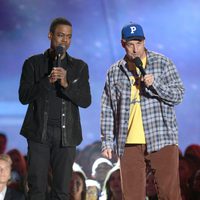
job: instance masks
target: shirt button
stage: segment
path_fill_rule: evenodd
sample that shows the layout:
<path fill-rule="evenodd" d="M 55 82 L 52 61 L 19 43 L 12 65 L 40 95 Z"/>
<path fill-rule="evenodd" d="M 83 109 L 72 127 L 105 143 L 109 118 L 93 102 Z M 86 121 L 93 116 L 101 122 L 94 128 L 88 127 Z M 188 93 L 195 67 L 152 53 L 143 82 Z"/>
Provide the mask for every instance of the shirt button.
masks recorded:
<path fill-rule="evenodd" d="M 65 125 L 63 125 L 62 128 L 65 128 Z"/>
<path fill-rule="evenodd" d="M 65 114 L 62 114 L 62 116 L 65 116 Z"/>

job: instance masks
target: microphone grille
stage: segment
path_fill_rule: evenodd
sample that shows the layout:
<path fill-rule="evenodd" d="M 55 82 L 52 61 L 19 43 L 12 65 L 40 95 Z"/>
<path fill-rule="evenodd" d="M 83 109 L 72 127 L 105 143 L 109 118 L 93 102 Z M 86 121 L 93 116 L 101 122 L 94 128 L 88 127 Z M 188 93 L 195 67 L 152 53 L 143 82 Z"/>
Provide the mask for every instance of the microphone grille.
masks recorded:
<path fill-rule="evenodd" d="M 64 48 L 60 45 L 58 46 L 57 46 L 55 51 L 56 53 L 56 55 L 60 55 L 64 53 L 63 52 Z"/>
<path fill-rule="evenodd" d="M 133 61 L 136 66 L 137 67 L 138 67 L 142 66 L 142 62 L 140 58 L 138 57 L 137 57 L 133 59 Z"/>

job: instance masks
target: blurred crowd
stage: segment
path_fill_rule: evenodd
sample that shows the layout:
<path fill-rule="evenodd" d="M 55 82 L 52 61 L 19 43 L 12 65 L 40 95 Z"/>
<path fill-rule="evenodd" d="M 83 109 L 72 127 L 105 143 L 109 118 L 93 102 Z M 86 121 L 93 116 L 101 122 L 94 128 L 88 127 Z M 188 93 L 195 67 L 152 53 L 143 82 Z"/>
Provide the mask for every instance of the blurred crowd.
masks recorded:
<path fill-rule="evenodd" d="M 73 173 L 70 186 L 70 192 L 71 200 L 122 200 L 122 195 L 120 173 L 120 167 L 116 155 L 110 161 L 101 156 L 101 141 L 97 141 L 87 146 L 82 150 L 77 150 L 77 154 L 75 162 L 73 166 Z M 28 190 L 28 186 L 26 181 L 27 177 L 27 157 L 21 153 L 18 149 L 11 149 L 7 152 L 7 137 L 5 133 L 0 133 L 0 195 L 2 194 L 5 188 L 15 196 L 14 200 L 22 200 L 26 198 Z M 179 165 L 180 183 L 182 196 L 182 200 L 200 200 L 200 144 L 191 144 L 184 151 L 179 153 Z M 157 200 L 156 181 L 154 178 L 154 171 L 147 167 L 146 174 L 147 178 L 146 185 L 146 200 Z M 51 169 L 49 169 L 49 182 L 47 188 L 47 200 L 48 200 L 48 195 L 51 189 Z"/>

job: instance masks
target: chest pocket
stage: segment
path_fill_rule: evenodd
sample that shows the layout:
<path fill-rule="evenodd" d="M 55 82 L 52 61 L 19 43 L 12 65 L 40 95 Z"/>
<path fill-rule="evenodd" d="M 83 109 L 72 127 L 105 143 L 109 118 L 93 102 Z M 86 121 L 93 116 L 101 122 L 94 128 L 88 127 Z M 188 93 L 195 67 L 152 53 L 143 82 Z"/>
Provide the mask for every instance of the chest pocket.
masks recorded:
<path fill-rule="evenodd" d="M 115 83 L 114 81 L 111 87 L 111 95 L 112 103 L 114 110 L 118 110 L 122 104 L 125 104 L 122 102 L 126 101 L 126 98 L 129 97 L 130 97 L 130 84 L 128 80 L 124 79 L 118 79 Z"/>

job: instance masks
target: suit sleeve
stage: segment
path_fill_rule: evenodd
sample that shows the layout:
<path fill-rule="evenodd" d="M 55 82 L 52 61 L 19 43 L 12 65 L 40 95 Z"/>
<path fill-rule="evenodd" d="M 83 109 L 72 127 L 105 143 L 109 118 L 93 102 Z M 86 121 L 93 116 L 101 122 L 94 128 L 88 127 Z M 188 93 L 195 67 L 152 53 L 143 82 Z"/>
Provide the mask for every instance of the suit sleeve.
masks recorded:
<path fill-rule="evenodd" d="M 83 68 L 80 73 L 77 81 L 69 83 L 68 87 L 66 88 L 62 88 L 61 90 L 64 95 L 65 96 L 76 105 L 81 107 L 84 108 L 88 107 L 91 103 L 91 95 L 89 81 L 89 73 L 87 64 L 84 63 L 83 66 Z"/>
<path fill-rule="evenodd" d="M 26 59 L 28 60 L 25 60 L 22 70 L 22 72 L 20 80 L 20 84 L 18 94 L 19 92 L 19 99 L 22 104 L 28 104 L 39 98 L 41 98 L 44 94 L 45 96 L 45 90 L 47 93 L 50 88 L 50 84 L 48 79 L 48 75 L 46 75 L 43 77 L 41 77 L 37 82 L 35 79 L 36 74 L 35 67 L 33 63 L 30 59 Z"/>

